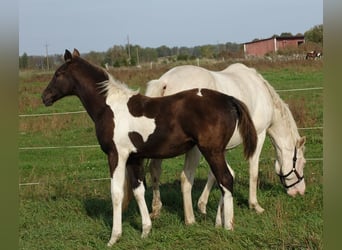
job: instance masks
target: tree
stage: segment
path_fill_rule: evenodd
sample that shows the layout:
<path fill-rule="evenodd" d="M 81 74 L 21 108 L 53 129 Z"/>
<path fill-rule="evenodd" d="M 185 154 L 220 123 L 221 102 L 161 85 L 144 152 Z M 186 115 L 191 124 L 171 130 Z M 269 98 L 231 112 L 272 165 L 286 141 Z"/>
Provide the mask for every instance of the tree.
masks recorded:
<path fill-rule="evenodd" d="M 122 66 L 126 66 L 128 63 L 128 56 L 125 47 L 117 45 L 114 45 L 112 48 L 108 49 L 104 56 L 103 65 L 107 64 L 110 66 L 118 67 Z"/>
<path fill-rule="evenodd" d="M 284 32 L 280 34 L 280 37 L 292 37 L 293 36 L 291 32 Z"/>
<path fill-rule="evenodd" d="M 95 64 L 104 66 L 103 62 L 105 57 L 105 53 L 103 52 L 99 52 L 91 51 L 84 56 L 84 57 L 91 62 Z"/>
<path fill-rule="evenodd" d="M 205 58 L 212 58 L 214 54 L 214 46 L 212 45 L 203 45 L 205 46 L 201 46 L 201 56 Z"/>
<path fill-rule="evenodd" d="M 27 56 L 26 52 L 20 57 L 19 58 L 19 68 L 22 69 L 26 69 L 28 66 L 28 54 Z"/>
<path fill-rule="evenodd" d="M 309 41 L 323 45 L 323 24 L 319 25 L 317 25 L 312 28 L 304 33 L 305 38 L 308 42 Z"/>
<path fill-rule="evenodd" d="M 157 48 L 156 48 L 158 56 L 159 57 L 164 57 L 171 56 L 171 49 L 168 47 L 164 45 L 162 46 L 161 46 Z"/>

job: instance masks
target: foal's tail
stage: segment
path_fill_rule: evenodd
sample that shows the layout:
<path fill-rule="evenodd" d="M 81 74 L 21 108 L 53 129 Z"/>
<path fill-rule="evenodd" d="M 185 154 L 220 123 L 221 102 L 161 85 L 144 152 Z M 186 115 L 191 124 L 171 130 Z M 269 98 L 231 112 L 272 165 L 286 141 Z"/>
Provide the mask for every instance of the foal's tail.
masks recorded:
<path fill-rule="evenodd" d="M 257 143 L 257 133 L 249 112 L 247 107 L 244 103 L 240 101 L 235 98 L 233 98 L 233 103 L 236 108 L 238 116 L 238 126 L 240 134 L 243 140 L 244 150 L 244 154 L 246 158 L 250 158 L 254 153 L 256 149 Z"/>

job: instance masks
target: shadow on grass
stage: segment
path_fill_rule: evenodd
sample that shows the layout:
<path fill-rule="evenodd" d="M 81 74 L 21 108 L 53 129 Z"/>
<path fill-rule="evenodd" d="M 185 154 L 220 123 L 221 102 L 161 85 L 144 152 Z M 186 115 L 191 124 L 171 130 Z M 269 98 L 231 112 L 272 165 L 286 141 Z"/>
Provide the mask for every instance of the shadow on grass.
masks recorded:
<path fill-rule="evenodd" d="M 106 226 L 111 227 L 112 223 L 112 204 L 110 199 L 98 198 L 93 198 L 89 197 L 84 200 L 84 206 L 88 216 L 92 218 L 99 219 L 103 219 L 104 222 Z"/>
<path fill-rule="evenodd" d="M 181 190 L 181 185 L 179 180 L 178 180 L 160 185 L 161 198 L 163 203 L 163 210 L 165 210 L 169 213 L 174 214 L 182 221 L 184 221 L 183 200 Z M 108 199 L 96 197 L 87 197 L 84 201 L 84 206 L 88 216 L 97 219 L 101 219 L 108 228 L 112 228 L 112 203 L 109 194 Z M 248 178 L 235 181 L 234 200 L 235 205 L 243 209 L 249 209 L 248 200 Z M 141 221 L 138 207 L 134 198 L 133 198 L 129 204 L 128 208 L 123 214 L 123 223 L 128 222 L 135 230 L 141 230 Z M 214 221 L 218 204 L 221 194 L 217 184 L 214 184 L 213 188 L 209 197 L 207 208 L 207 213 L 208 219 Z M 204 217 L 198 212 L 197 203 L 198 200 L 206 183 L 206 179 L 196 179 L 192 189 L 192 201 L 196 219 L 200 219 Z M 152 193 L 152 188 L 149 184 L 146 189 L 145 198 L 149 210 L 151 213 Z M 261 190 L 257 190 L 260 192 L 268 191 L 274 188 L 274 184 L 267 182 L 263 182 L 260 186 Z"/>

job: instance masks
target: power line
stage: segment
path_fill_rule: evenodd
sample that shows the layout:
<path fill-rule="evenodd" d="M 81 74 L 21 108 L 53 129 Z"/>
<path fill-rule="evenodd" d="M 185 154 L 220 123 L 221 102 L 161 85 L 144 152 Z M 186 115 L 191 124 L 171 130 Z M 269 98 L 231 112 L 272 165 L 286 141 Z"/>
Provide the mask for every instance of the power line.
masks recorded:
<path fill-rule="evenodd" d="M 43 116 L 58 115 L 75 114 L 82 113 L 86 113 L 86 111 L 82 110 L 84 111 L 76 111 L 66 112 L 50 113 L 32 114 L 20 114 L 19 117 L 33 117 L 38 116 L 36 117 Z M 304 91 L 319 90 L 323 90 L 323 87 L 313 87 L 309 88 L 302 88 L 292 89 L 276 90 L 276 92 L 287 92 Z"/>

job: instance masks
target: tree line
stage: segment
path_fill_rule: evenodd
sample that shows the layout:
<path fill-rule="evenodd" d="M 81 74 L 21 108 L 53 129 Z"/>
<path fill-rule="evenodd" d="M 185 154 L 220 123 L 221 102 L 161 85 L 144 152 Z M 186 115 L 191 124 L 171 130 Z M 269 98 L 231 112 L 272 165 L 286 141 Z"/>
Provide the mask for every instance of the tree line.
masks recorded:
<path fill-rule="evenodd" d="M 243 44 L 228 42 L 227 43 L 202 45 L 203 46 L 185 47 L 169 47 L 164 45 L 156 48 L 144 47 L 137 45 L 114 45 L 105 52 L 100 52 L 92 51 L 81 56 L 85 57 L 88 60 L 98 65 L 114 67 L 129 66 L 137 66 L 146 63 L 155 62 L 164 63 L 193 60 L 197 58 L 218 59 L 218 60 L 232 58 L 244 58 Z M 62 54 L 51 55 L 47 58 L 44 56 L 39 56 L 27 55 L 27 53 L 23 53 L 19 58 L 19 69 L 45 69 L 54 68 L 63 63 Z M 317 25 L 304 33 L 305 40 L 323 46 L 323 25 Z M 293 35 L 288 32 L 284 32 L 279 35 L 274 35 L 272 36 L 288 37 Z M 299 36 L 303 34 L 295 34 Z"/>

